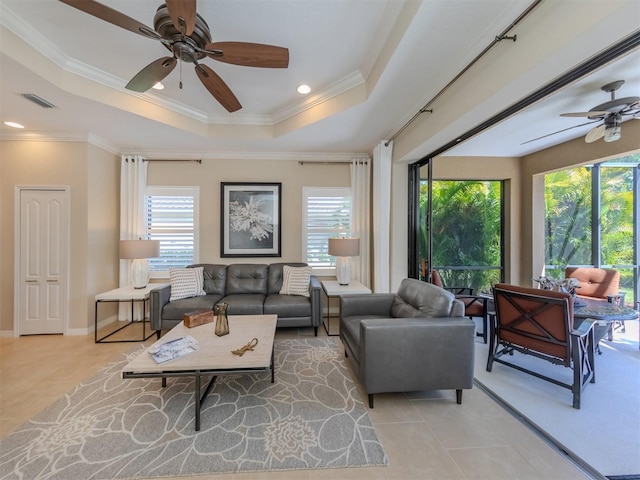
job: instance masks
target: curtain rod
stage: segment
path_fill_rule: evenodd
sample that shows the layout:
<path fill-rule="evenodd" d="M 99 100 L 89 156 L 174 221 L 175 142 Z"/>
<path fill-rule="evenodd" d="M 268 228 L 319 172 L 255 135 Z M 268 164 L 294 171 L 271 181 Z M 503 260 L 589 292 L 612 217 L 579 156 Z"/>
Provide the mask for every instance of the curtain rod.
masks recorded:
<path fill-rule="evenodd" d="M 535 0 L 531 5 L 506 28 L 503 32 L 496 36 L 492 42 L 464 68 L 427 103 L 412 117 L 395 133 L 383 144 L 387 147 L 394 140 L 424 112 L 433 113 L 433 109 L 427 108 L 431 105 L 465 73 L 478 61 L 494 46 L 503 40 L 513 40 L 514 43 L 517 39 L 517 35 L 507 36 L 507 33 L 519 23 L 537 6 L 545 0 Z"/>
<path fill-rule="evenodd" d="M 202 160 L 200 159 L 143 159 L 143 161 L 148 162 L 196 162 L 200 164 L 201 164 Z"/>
<path fill-rule="evenodd" d="M 298 161 L 299 165 L 311 164 L 330 165 L 349 165 L 353 162 L 347 161 Z M 368 160 L 357 160 L 358 165 L 359 164 L 368 164 Z"/>

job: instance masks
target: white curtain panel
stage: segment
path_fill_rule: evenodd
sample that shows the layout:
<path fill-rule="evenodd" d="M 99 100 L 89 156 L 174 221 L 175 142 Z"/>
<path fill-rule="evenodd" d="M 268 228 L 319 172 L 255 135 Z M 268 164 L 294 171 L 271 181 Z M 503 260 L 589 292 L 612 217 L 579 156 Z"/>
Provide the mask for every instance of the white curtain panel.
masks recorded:
<path fill-rule="evenodd" d="M 121 183 L 120 206 L 120 240 L 130 240 L 144 238 L 146 233 L 145 218 L 145 207 L 148 163 L 140 156 L 121 156 Z M 120 259 L 120 267 L 119 284 L 121 288 L 131 284 L 130 277 L 131 260 L 124 260 Z M 131 303 L 120 303 L 118 320 L 131 320 Z M 141 304 L 137 302 L 134 311 L 134 320 L 140 320 L 144 318 L 144 312 Z"/>
<path fill-rule="evenodd" d="M 373 200 L 372 204 L 373 234 L 373 291 L 377 293 L 388 293 L 390 289 L 390 236 L 389 232 L 391 219 L 390 213 L 391 193 L 391 172 L 393 143 L 389 142 L 386 146 L 386 141 L 382 141 L 374 148 L 373 155 Z"/>
<path fill-rule="evenodd" d="M 351 161 L 350 166 L 351 189 L 352 195 L 352 238 L 360 238 L 360 256 L 353 258 L 352 272 L 354 279 L 359 281 L 366 286 L 370 287 L 370 203 L 371 181 L 371 170 L 369 158 L 356 158 Z"/>

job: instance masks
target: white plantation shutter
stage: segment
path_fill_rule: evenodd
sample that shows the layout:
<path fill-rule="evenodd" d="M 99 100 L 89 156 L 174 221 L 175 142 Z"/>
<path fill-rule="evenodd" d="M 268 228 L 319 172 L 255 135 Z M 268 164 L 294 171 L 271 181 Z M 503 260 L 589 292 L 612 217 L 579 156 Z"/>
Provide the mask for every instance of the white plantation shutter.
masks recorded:
<path fill-rule="evenodd" d="M 147 234 L 149 239 L 160 240 L 160 257 L 148 259 L 152 272 L 168 272 L 170 268 L 180 268 L 197 262 L 197 187 L 147 187 Z"/>
<path fill-rule="evenodd" d="M 305 262 L 316 269 L 331 268 L 335 267 L 337 258 L 328 254 L 328 238 L 343 236 L 349 237 L 351 233 L 351 196 L 349 188 L 326 188 L 304 187 L 303 192 L 303 200 L 304 204 L 303 211 L 303 257 Z"/>

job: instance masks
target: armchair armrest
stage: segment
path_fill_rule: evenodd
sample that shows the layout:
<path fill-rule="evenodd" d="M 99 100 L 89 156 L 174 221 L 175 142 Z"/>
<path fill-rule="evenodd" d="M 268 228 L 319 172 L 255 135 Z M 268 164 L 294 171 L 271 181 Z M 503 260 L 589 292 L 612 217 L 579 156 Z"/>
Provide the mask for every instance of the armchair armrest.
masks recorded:
<path fill-rule="evenodd" d="M 577 329 L 572 330 L 570 333 L 573 336 L 580 337 L 584 337 L 590 333 L 590 332 L 598 322 L 597 320 L 587 318 L 582 321 Z"/>
<path fill-rule="evenodd" d="M 167 285 L 161 288 L 152 289 L 150 292 L 150 325 L 152 329 L 158 331 L 162 329 L 162 308 L 169 302 L 171 293 L 171 285 Z"/>
<path fill-rule="evenodd" d="M 356 315 L 360 316 L 365 315 L 386 316 L 390 316 L 391 308 L 396 295 L 392 293 L 380 293 L 376 294 L 357 294 L 340 296 L 340 313 L 341 317 L 348 317 Z"/>
<path fill-rule="evenodd" d="M 310 278 L 309 292 L 310 294 L 312 323 L 313 327 L 318 327 L 322 322 L 322 296 L 323 298 L 321 282 L 316 276 L 312 275 Z"/>

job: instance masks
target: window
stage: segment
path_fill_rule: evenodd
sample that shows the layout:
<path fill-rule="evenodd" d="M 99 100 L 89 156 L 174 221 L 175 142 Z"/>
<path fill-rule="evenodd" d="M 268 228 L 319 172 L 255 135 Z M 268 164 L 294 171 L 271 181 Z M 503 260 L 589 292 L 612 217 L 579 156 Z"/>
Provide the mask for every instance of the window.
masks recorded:
<path fill-rule="evenodd" d="M 328 238 L 351 235 L 351 195 L 350 188 L 338 188 L 304 187 L 303 192 L 303 217 L 302 253 L 304 261 L 314 268 L 314 273 L 323 274 L 321 273 L 333 274 L 337 258 L 328 254 Z"/>
<path fill-rule="evenodd" d="M 546 272 L 551 276 L 562 277 L 567 266 L 586 266 L 617 269 L 620 273 L 620 291 L 626 291 L 625 304 L 634 306 L 640 296 L 640 269 L 637 237 L 640 230 L 637 213 L 640 203 L 640 154 L 635 153 L 589 166 L 572 168 L 545 175 L 545 220 L 546 224 L 545 253 Z"/>
<path fill-rule="evenodd" d="M 147 217 L 146 221 L 148 239 L 160 240 L 160 257 L 148 259 L 153 277 L 161 277 L 168 276 L 168 269 L 183 267 L 197 262 L 198 258 L 198 187 L 168 187 L 148 186 L 147 191 Z"/>

